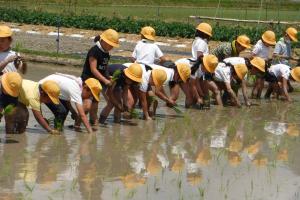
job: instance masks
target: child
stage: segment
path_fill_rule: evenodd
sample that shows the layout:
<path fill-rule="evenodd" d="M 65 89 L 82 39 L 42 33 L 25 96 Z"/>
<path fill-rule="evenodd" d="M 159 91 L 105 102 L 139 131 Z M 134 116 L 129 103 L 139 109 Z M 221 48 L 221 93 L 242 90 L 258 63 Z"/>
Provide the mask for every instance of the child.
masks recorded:
<path fill-rule="evenodd" d="M 83 69 L 81 77 L 84 83 L 88 78 L 95 78 L 99 80 L 105 91 L 107 87 L 112 85 L 112 82 L 109 77 L 107 70 L 108 64 L 110 57 L 109 52 L 115 47 L 119 47 L 119 35 L 115 30 L 111 29 L 107 29 L 107 30 L 103 32 L 100 36 L 100 40 L 96 42 L 96 45 L 91 48 L 88 52 Z M 95 125 L 97 120 L 98 102 L 94 100 L 92 102 L 87 99 L 83 102 L 91 108 L 92 112 L 90 112 L 90 121 L 92 125 Z"/>
<path fill-rule="evenodd" d="M 178 99 L 179 95 L 180 88 L 182 89 L 186 97 L 185 103 L 185 107 L 189 107 L 191 106 L 193 102 L 189 89 L 188 81 L 190 77 L 191 73 L 191 69 L 188 64 L 184 63 L 178 63 L 167 67 L 169 68 L 153 64 L 149 66 L 153 69 L 161 69 L 165 71 L 167 75 L 167 78 L 164 84 L 165 84 L 169 85 L 170 89 L 170 98 L 166 99 L 167 105 L 172 107 L 172 106 L 176 105 L 176 100 Z M 163 86 L 159 91 L 166 95 L 166 91 L 165 93 Z"/>
<path fill-rule="evenodd" d="M 241 107 L 241 104 L 236 94 L 232 88 L 232 83 L 234 82 L 241 83 L 248 71 L 248 70 L 245 64 L 237 64 L 232 67 L 233 66 L 220 62 L 215 70 L 214 79 L 220 91 L 224 90 L 224 91 L 228 92 L 229 95 L 233 101 L 234 105 Z M 223 99 L 223 103 L 227 104 L 226 100 L 228 99 Z"/>
<path fill-rule="evenodd" d="M 229 57 L 234 57 L 239 56 L 240 53 L 246 49 L 250 49 L 251 47 L 250 39 L 245 35 L 242 35 L 238 36 L 236 40 L 235 40 L 230 43 L 223 43 L 213 50 L 211 53 L 217 57 L 219 61 L 220 62 Z"/>
<path fill-rule="evenodd" d="M 155 94 L 160 98 L 163 100 L 168 101 L 168 96 L 160 92 L 158 92 L 164 83 L 167 78 L 167 75 L 165 71 L 161 69 L 156 69 L 152 70 L 144 71 L 142 81 L 140 85 L 139 92 L 139 97 L 143 111 L 145 120 L 149 120 L 152 119 L 149 110 L 151 103 L 149 99 L 151 96 L 151 86 L 155 86 Z M 153 111 L 155 115 L 155 113 L 156 107 Z"/>
<path fill-rule="evenodd" d="M 110 112 L 114 107 L 114 122 L 119 123 L 121 120 L 121 112 L 128 112 L 132 107 L 134 103 L 133 94 L 134 87 L 138 86 L 142 81 L 143 70 L 140 64 L 134 63 L 127 68 L 123 65 L 119 64 L 114 64 L 109 66 L 108 71 L 109 75 L 112 76 L 118 72 L 120 72 L 117 79 L 112 81 L 114 82 L 112 87 L 108 88 L 106 96 L 108 97 L 107 104 L 103 109 L 100 114 L 99 123 L 104 124 Z"/>
<path fill-rule="evenodd" d="M 191 61 L 192 61 L 191 65 L 195 64 L 198 59 L 202 59 L 204 54 L 208 54 L 209 52 L 208 42 L 209 40 L 212 36 L 212 28 L 209 24 L 205 23 L 200 23 L 197 27 L 196 29 L 195 38 L 192 45 L 192 56 Z M 200 105 L 203 104 L 203 100 L 201 96 L 204 95 L 199 87 L 199 78 L 192 76 L 192 77 L 189 82 L 189 86 L 192 94 L 193 94 L 194 98 L 196 101 L 196 105 Z"/>
<path fill-rule="evenodd" d="M 94 78 L 90 78 L 82 82 L 81 77 L 78 78 L 74 76 L 65 74 L 55 73 L 57 74 L 50 75 L 40 81 L 39 84 L 49 80 L 56 82 L 60 88 L 61 92 L 59 97 L 60 101 L 60 105 L 51 104 L 47 104 L 48 108 L 54 113 L 56 120 L 60 121 L 63 125 L 69 111 L 71 110 L 72 116 L 75 120 L 75 129 L 80 131 L 80 122 L 82 121 L 86 128 L 89 133 L 92 133 L 93 131 L 88 121 L 85 111 L 89 111 L 83 105 L 83 100 L 88 99 L 94 98 L 99 103 L 99 96 L 102 89 L 100 82 Z M 74 103 L 76 108 L 77 112 L 73 108 L 71 103 Z"/>
<path fill-rule="evenodd" d="M 289 66 L 284 64 L 276 64 L 274 65 L 273 65 L 267 70 L 265 79 L 268 83 L 269 81 L 269 86 L 266 92 L 265 97 L 266 98 L 270 98 L 271 95 L 274 90 L 277 94 L 277 97 L 282 94 L 287 101 L 291 102 L 292 100 L 288 93 L 288 81 L 291 80 L 295 81 L 300 82 L 300 67 L 295 67 L 295 68 L 291 70 Z"/>
<path fill-rule="evenodd" d="M 52 103 L 58 105 L 59 103 L 60 87 L 53 81 L 46 81 L 42 84 L 33 81 L 27 80 L 23 80 L 22 83 L 22 87 L 21 87 L 18 101 L 19 101 L 17 108 L 18 112 L 14 112 L 14 114 L 10 115 L 10 119 L 9 132 L 12 133 L 23 133 L 25 132 L 29 117 L 29 113 L 28 112 L 27 107 L 31 108 L 35 118 L 38 122 L 48 133 L 53 134 L 57 134 L 60 132 L 51 128 L 48 123 L 44 118 L 41 111 L 41 103 L 49 104 Z"/>
<path fill-rule="evenodd" d="M 246 67 L 250 70 L 250 74 L 258 77 L 262 77 L 264 76 L 265 68 L 265 60 L 259 57 L 255 57 L 250 60 L 246 58 L 238 57 L 229 57 L 231 58 L 227 58 L 223 61 L 226 65 L 230 65 L 232 66 L 240 64 L 246 65 Z M 251 104 L 248 98 L 247 91 L 246 81 L 246 77 L 245 75 L 244 79 L 239 82 L 235 82 L 239 84 L 234 84 L 231 86 L 235 88 L 235 92 L 237 93 L 240 86 L 241 85 L 244 99 L 247 106 L 250 106 Z M 227 92 L 224 92 L 224 98 L 227 94 Z"/>
<path fill-rule="evenodd" d="M 156 60 L 159 60 L 159 63 L 162 63 L 166 61 L 166 59 L 159 47 L 154 43 L 155 39 L 155 31 L 152 27 L 148 26 L 141 28 L 141 41 L 138 42 L 133 51 L 131 60 L 132 62 L 136 62 L 142 64 L 151 65 L 149 64 L 154 64 Z"/>
<path fill-rule="evenodd" d="M 14 72 L 18 71 L 18 70 L 24 74 L 26 73 L 27 67 L 26 63 L 21 58 L 18 53 L 11 50 L 12 38 L 12 30 L 7 26 L 4 25 L 0 26 L 0 74 L 6 73 L 9 72 Z"/>
<path fill-rule="evenodd" d="M 274 32 L 269 30 L 264 32 L 260 40 L 257 42 L 252 51 L 252 56 L 255 57 L 259 57 L 265 60 L 266 63 L 270 63 L 269 62 L 270 55 L 272 48 L 270 47 L 275 46 L 276 42 L 276 37 Z M 256 79 L 255 84 L 252 90 L 251 97 L 254 98 L 260 98 L 261 96 L 262 91 L 264 87 L 264 77 L 262 76 L 256 76 Z"/>
<path fill-rule="evenodd" d="M 290 28 L 286 29 L 284 36 L 281 38 L 279 40 L 276 44 L 275 47 L 273 54 L 273 64 L 281 64 L 290 65 L 289 60 L 290 59 L 294 59 L 292 56 L 291 41 L 296 42 L 298 41 L 297 36 L 298 33 L 296 29 L 292 27 L 288 27 Z"/>
<path fill-rule="evenodd" d="M 8 118 L 8 116 L 12 114 L 12 112 L 16 112 L 13 109 L 9 111 L 10 110 L 5 111 L 5 107 L 6 109 L 10 105 L 14 107 L 18 104 L 18 98 L 21 87 L 22 81 L 22 77 L 16 72 L 6 72 L 2 77 L 1 81 L 0 98 L 0 121 L 3 115 L 4 115 L 6 123 Z M 6 126 L 6 133 L 10 133 L 9 122 L 5 124 Z"/>

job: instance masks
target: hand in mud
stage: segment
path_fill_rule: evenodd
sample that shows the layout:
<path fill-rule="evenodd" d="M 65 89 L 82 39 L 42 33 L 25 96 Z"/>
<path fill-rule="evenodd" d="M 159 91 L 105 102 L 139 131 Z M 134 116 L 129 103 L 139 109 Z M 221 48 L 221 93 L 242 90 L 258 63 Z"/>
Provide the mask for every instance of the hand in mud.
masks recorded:
<path fill-rule="evenodd" d="M 248 107 L 252 106 L 251 105 L 251 102 L 247 101 L 246 103 L 245 101 L 245 105 Z"/>
<path fill-rule="evenodd" d="M 195 108 L 196 106 L 196 110 L 197 109 L 203 110 L 204 108 L 204 104 L 202 103 L 196 103 Z"/>
<path fill-rule="evenodd" d="M 123 114 L 123 118 L 126 119 L 131 119 L 132 117 L 131 118 L 131 113 L 127 111 L 126 110 Z"/>
<path fill-rule="evenodd" d="M 167 100 L 167 106 L 172 107 L 176 105 L 176 102 L 173 100 L 169 98 Z"/>
<path fill-rule="evenodd" d="M 54 135 L 60 135 L 60 131 L 56 130 L 57 129 L 53 129 L 49 131 L 49 134 Z"/>

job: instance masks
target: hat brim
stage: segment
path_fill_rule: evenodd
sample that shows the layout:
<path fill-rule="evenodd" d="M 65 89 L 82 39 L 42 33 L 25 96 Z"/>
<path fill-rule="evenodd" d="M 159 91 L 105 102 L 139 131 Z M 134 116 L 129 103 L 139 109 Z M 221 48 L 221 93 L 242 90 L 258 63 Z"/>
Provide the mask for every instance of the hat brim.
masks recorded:
<path fill-rule="evenodd" d="M 244 77 L 242 75 L 239 71 L 238 69 L 237 71 L 238 66 L 236 65 L 235 64 L 234 68 L 237 75 L 240 80 L 243 80 Z"/>
<path fill-rule="evenodd" d="M 290 37 L 293 42 L 298 42 L 298 39 L 297 38 L 293 36 L 288 33 L 287 33 L 289 37 Z"/>
<path fill-rule="evenodd" d="M 52 102 L 53 103 L 56 105 L 58 105 L 60 103 L 59 98 L 54 97 L 50 95 L 47 93 L 48 96 Z"/>
<path fill-rule="evenodd" d="M 153 41 L 155 41 L 155 37 L 151 36 L 153 35 L 141 34 L 147 39 Z"/>
<path fill-rule="evenodd" d="M 7 93 L 9 95 L 13 97 L 18 97 L 19 93 L 19 91 L 13 91 L 9 86 L 7 79 L 7 75 L 5 74 L 4 74 L 1 79 L 1 83 L 4 89 Z"/>
<path fill-rule="evenodd" d="M 97 92 L 90 88 L 91 91 L 93 96 L 98 103 L 100 100 L 100 96 L 99 98 L 100 93 L 98 94 Z"/>
<path fill-rule="evenodd" d="M 204 56 L 203 59 L 203 64 L 206 70 L 211 73 L 214 73 L 214 70 L 213 69 L 209 67 L 208 57 Z"/>
<path fill-rule="evenodd" d="M 241 43 L 237 41 L 237 43 L 241 45 L 243 47 L 247 49 L 249 49 L 253 46 L 251 45 L 249 45 Z"/>
<path fill-rule="evenodd" d="M 128 68 L 127 67 L 124 71 L 125 75 L 130 79 L 136 82 L 141 83 L 142 82 L 142 78 L 138 78 L 134 76 L 130 73 Z"/>
<path fill-rule="evenodd" d="M 259 66 L 252 62 L 252 59 L 250 62 L 252 66 L 253 66 L 262 72 L 265 72 L 265 69 L 260 66 Z"/>
<path fill-rule="evenodd" d="M 294 70 L 291 70 L 291 75 L 295 81 L 300 82 L 300 80 L 296 75 Z"/>
<path fill-rule="evenodd" d="M 276 45 L 276 41 L 271 41 L 267 39 L 263 36 L 262 37 L 263 42 L 267 43 L 268 45 L 272 45 L 272 46 Z"/>
<path fill-rule="evenodd" d="M 186 83 L 188 78 L 184 78 L 184 75 L 178 70 L 179 75 L 183 82 Z"/>
<path fill-rule="evenodd" d="M 113 47 L 118 48 L 120 45 L 117 43 L 112 42 L 105 37 L 106 36 L 101 35 L 100 38 L 108 44 Z"/>
<path fill-rule="evenodd" d="M 211 37 L 212 37 L 212 33 L 210 33 L 204 30 L 202 30 L 198 28 L 196 29 L 202 32 Z"/>

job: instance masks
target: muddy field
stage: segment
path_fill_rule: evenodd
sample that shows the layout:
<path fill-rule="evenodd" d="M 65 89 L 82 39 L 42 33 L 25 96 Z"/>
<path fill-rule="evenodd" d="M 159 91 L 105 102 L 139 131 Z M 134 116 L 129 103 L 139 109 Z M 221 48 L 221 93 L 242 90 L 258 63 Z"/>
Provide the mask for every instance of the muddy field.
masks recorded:
<path fill-rule="evenodd" d="M 2 121 L 0 125 L 1 132 L 0 137 L 0 199 L 37 199 L 42 200 L 57 199 L 87 199 L 91 200 L 130 199 L 145 199 L 154 200 L 158 199 L 175 200 L 179 199 L 236 200 L 300 200 L 300 193 L 299 124 L 300 103 L 299 93 L 293 93 L 295 102 L 290 104 L 274 100 L 270 101 L 257 101 L 258 106 L 254 106 L 250 108 L 230 108 L 218 109 L 213 107 L 208 111 L 190 110 L 184 110 L 182 98 L 178 105 L 185 114 L 179 115 L 160 102 L 157 119 L 151 123 L 140 120 L 124 121 L 120 124 L 114 124 L 110 118 L 108 125 L 100 128 L 95 134 L 77 133 L 65 127 L 64 133 L 59 136 L 47 135 L 37 124 L 32 116 L 26 133 L 21 135 L 3 135 L 4 125 Z M 30 64 L 30 69 L 27 78 L 38 80 L 56 71 L 80 75 L 79 69 L 37 64 Z M 52 117 L 44 106 L 43 111 L 48 118 Z M 72 124 L 68 118 L 66 125 Z M 100 107 L 103 108 L 103 99 Z"/>

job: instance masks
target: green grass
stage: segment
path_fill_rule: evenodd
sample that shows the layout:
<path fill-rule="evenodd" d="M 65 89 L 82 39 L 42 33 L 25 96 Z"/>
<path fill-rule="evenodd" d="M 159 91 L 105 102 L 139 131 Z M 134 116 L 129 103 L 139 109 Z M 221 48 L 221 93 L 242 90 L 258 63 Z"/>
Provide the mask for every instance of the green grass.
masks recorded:
<path fill-rule="evenodd" d="M 97 14 L 110 17 L 114 16 L 123 18 L 128 16 L 141 19 L 160 19 L 166 21 L 195 22 L 189 18 L 190 15 L 215 16 L 220 17 L 246 19 L 277 20 L 300 21 L 300 3 L 293 3 L 289 1 L 268 1 L 262 5 L 264 9 L 260 10 L 260 1 L 254 0 L 247 1 L 243 0 L 238 3 L 236 1 L 228 0 L 223 0 L 217 13 L 217 0 L 210 1 L 196 0 L 188 0 L 184 1 L 176 0 L 171 0 L 161 1 L 155 0 L 145 1 L 131 0 L 127 1 L 81 0 L 56 0 L 48 1 L 42 0 L 29 1 L 17 1 L 15 0 L 8 3 L 0 3 L 0 7 L 4 5 L 9 7 L 31 9 L 57 13 L 72 14 L 83 15 L 88 13 L 91 14 Z M 246 5 L 241 8 L 241 4 Z M 118 5 L 114 5 L 116 1 Z M 279 12 L 278 8 L 282 9 Z"/>

